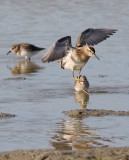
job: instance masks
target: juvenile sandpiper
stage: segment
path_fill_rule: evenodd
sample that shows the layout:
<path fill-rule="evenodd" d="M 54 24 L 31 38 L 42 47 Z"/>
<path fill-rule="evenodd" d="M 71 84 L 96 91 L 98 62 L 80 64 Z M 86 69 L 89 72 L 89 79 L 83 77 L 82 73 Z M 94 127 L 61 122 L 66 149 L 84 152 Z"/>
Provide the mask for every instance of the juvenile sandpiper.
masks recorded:
<path fill-rule="evenodd" d="M 67 36 L 60 39 L 54 44 L 49 48 L 43 57 L 42 61 L 44 62 L 48 62 L 57 60 L 61 59 L 60 63 L 62 69 L 68 69 L 72 70 L 72 76 L 74 79 L 78 79 L 74 77 L 74 70 L 78 70 L 80 76 L 80 74 L 82 69 L 87 62 L 91 56 L 95 56 L 98 60 L 99 59 L 96 55 L 95 53 L 95 49 L 92 46 L 96 45 L 102 41 L 106 39 L 112 35 L 118 30 L 114 29 L 96 29 L 90 28 L 82 32 L 78 38 L 77 42 L 75 47 L 72 47 L 71 38 L 71 36 Z"/>
<path fill-rule="evenodd" d="M 12 52 L 13 53 L 20 57 L 30 60 L 30 56 L 31 57 L 35 55 L 40 51 L 45 49 L 46 48 L 41 48 L 31 44 L 26 43 L 22 43 L 20 44 L 16 44 L 11 46 L 9 52 L 8 51 L 7 55 Z"/>
<path fill-rule="evenodd" d="M 78 92 L 82 91 L 86 91 L 87 92 L 88 87 L 89 89 L 89 83 L 86 77 L 85 76 L 81 76 L 81 75 L 76 78 L 79 79 L 75 81 L 74 86 L 75 90 Z"/>

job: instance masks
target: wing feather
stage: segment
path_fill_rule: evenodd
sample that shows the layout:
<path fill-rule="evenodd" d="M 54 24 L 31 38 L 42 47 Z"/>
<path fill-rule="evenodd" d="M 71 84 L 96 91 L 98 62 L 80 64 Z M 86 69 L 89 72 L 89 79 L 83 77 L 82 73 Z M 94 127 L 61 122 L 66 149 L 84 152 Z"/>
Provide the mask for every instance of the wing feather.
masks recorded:
<path fill-rule="evenodd" d="M 78 38 L 76 45 L 76 46 L 80 46 L 81 47 L 87 45 L 92 45 L 90 46 L 96 45 L 102 41 L 105 40 L 111 36 L 109 35 L 112 35 L 118 30 L 114 29 L 96 29 L 90 28 L 82 32 Z"/>
<path fill-rule="evenodd" d="M 44 62 L 48 62 L 57 60 L 62 58 L 67 55 L 67 51 L 71 49 L 72 47 L 71 41 L 71 37 L 69 36 L 65 36 L 67 37 L 64 37 L 60 39 L 54 44 L 49 48 L 43 57 L 42 61 Z"/>

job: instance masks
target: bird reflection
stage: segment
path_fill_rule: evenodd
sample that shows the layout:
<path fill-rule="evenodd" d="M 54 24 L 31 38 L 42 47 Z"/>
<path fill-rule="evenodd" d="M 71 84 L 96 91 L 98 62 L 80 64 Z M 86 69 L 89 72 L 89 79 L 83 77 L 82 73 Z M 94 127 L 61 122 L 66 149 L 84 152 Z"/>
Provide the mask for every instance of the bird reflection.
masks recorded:
<path fill-rule="evenodd" d="M 23 61 L 19 61 L 14 68 L 11 68 L 11 73 L 14 74 L 27 74 L 31 73 L 36 72 L 40 69 L 43 69 L 43 67 L 38 66 L 38 65 L 31 61 L 25 60 L 21 60 Z"/>
<path fill-rule="evenodd" d="M 79 104 L 80 104 L 81 109 L 85 109 L 86 108 L 89 101 L 89 95 L 83 91 L 78 91 L 80 92 L 75 92 L 75 101 Z"/>
<path fill-rule="evenodd" d="M 58 128 L 55 132 L 55 130 L 53 131 L 57 134 L 51 138 L 50 143 L 56 150 L 67 150 L 78 149 L 76 150 L 83 149 L 88 149 L 94 147 L 106 146 L 100 142 L 102 142 L 103 138 L 98 135 L 97 135 L 94 133 L 96 129 L 95 128 L 91 128 L 88 126 L 84 124 L 83 124 L 81 120 L 69 119 L 71 120 L 65 120 L 60 123 L 56 124 L 58 125 L 57 128 Z M 104 139 L 105 141 L 105 138 Z"/>

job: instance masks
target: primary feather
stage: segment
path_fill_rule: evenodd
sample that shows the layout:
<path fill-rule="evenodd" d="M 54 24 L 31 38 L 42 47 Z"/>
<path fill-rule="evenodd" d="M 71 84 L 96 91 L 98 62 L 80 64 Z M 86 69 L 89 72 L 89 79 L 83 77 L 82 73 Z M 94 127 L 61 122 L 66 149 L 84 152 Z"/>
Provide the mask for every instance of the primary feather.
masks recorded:
<path fill-rule="evenodd" d="M 82 32 L 78 38 L 76 45 L 77 46 L 78 46 L 82 47 L 86 45 L 92 45 L 90 46 L 96 45 L 102 41 L 108 38 L 109 37 L 111 37 L 109 36 L 114 34 L 112 33 L 114 33 L 118 30 L 114 29 L 96 29 L 90 28 Z"/>
<path fill-rule="evenodd" d="M 69 36 L 65 36 L 67 37 L 64 37 L 60 39 L 54 44 L 50 47 L 44 56 L 42 60 L 44 61 L 42 62 L 48 62 L 57 60 L 62 58 L 67 55 L 67 51 L 71 49 L 72 47 L 71 41 L 71 37 Z"/>

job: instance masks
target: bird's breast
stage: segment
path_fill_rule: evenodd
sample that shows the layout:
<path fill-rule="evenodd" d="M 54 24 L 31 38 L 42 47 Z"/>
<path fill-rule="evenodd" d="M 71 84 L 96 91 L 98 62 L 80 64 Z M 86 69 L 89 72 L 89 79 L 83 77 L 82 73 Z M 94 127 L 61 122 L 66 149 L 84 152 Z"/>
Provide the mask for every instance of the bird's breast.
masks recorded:
<path fill-rule="evenodd" d="M 62 62 L 63 68 L 73 70 L 78 70 L 82 69 L 86 62 L 85 61 L 81 61 L 79 57 L 78 59 L 78 57 L 75 53 L 74 50 L 73 52 L 70 52 L 67 56 L 62 59 Z"/>
<path fill-rule="evenodd" d="M 90 58 L 87 54 L 84 48 L 85 47 L 78 47 L 80 48 L 76 48 L 75 51 L 75 57 L 79 58 L 78 59 L 78 61 L 85 62 L 86 63 L 89 59 Z"/>

